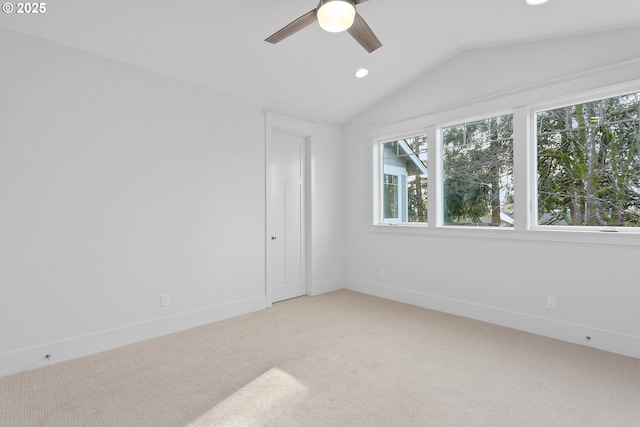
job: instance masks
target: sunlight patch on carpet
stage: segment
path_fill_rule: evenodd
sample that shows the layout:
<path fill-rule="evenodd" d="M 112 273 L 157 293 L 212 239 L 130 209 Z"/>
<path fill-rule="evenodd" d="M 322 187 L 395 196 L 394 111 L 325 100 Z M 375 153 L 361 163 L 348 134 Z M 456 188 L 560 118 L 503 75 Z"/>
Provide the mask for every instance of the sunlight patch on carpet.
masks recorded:
<path fill-rule="evenodd" d="M 279 419 L 285 414 L 293 412 L 293 407 L 310 394 L 310 390 L 291 375 L 278 368 L 272 368 L 224 400 L 193 422 L 191 426 L 208 425 L 213 421 L 217 425 L 260 425 L 267 421 Z"/>

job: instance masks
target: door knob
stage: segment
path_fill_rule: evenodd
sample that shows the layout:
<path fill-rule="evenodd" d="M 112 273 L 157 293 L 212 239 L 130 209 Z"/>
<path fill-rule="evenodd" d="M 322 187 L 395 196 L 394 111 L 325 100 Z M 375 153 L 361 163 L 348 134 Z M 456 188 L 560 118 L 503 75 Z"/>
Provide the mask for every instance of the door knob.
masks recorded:
<path fill-rule="evenodd" d="M 271 236 L 271 240 L 276 240 L 277 237 L 275 236 Z"/>

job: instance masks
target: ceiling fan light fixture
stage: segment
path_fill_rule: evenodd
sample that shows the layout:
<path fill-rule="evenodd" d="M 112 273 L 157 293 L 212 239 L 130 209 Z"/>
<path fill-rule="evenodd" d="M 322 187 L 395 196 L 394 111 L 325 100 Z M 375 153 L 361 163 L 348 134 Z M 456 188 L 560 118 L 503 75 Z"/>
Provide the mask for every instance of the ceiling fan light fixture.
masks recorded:
<path fill-rule="evenodd" d="M 317 12 L 318 21 L 322 29 L 329 32 L 341 32 L 346 30 L 352 26 L 356 15 L 355 6 L 352 0 L 321 0 Z"/>
<path fill-rule="evenodd" d="M 525 0 L 525 3 L 528 5 L 534 6 L 543 4 L 548 2 L 550 0 Z"/>

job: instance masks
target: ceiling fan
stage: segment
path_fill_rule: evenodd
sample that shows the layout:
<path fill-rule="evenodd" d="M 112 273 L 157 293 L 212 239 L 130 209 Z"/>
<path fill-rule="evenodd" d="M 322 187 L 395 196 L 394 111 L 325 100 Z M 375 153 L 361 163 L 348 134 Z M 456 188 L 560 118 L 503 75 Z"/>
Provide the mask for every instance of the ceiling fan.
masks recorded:
<path fill-rule="evenodd" d="M 370 53 L 382 46 L 382 44 L 362 17 L 355 11 L 355 6 L 368 0 L 321 0 L 317 7 L 293 21 L 272 35 L 268 37 L 265 41 L 275 44 L 306 27 L 317 20 L 321 27 L 327 31 L 332 32 L 346 31 L 366 50 Z"/>

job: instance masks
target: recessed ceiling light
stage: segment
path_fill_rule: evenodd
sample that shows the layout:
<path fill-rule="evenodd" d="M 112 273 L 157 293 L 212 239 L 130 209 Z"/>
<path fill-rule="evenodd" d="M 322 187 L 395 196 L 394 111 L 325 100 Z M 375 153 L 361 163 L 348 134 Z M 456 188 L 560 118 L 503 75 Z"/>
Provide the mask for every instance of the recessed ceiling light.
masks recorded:
<path fill-rule="evenodd" d="M 357 78 L 363 78 L 368 75 L 369 71 L 369 70 L 365 68 L 361 68 L 356 71 L 355 76 Z"/>
<path fill-rule="evenodd" d="M 540 5 L 548 2 L 550 0 L 525 0 L 525 3 L 528 5 L 533 5 L 531 6 Z"/>

